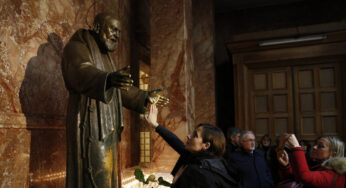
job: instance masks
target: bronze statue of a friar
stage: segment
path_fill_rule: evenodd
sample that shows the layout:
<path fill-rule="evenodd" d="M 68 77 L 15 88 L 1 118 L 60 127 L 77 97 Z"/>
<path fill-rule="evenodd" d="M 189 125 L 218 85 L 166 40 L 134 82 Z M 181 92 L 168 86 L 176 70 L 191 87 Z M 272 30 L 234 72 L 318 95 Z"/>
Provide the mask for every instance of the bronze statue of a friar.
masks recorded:
<path fill-rule="evenodd" d="M 161 90 L 145 91 L 141 90 L 133 86 L 133 81 L 129 72 L 129 66 L 117 71 L 108 52 L 115 52 L 120 35 L 121 23 L 110 14 L 102 13 L 95 17 L 92 30 L 80 29 L 74 34 L 64 48 L 62 62 L 62 71 L 66 87 L 69 92 L 69 100 L 67 114 L 66 132 L 67 138 L 67 168 L 66 187 L 71 188 L 82 188 L 95 187 L 102 188 L 117 187 L 117 145 L 120 140 L 123 127 L 123 123 L 122 106 L 140 113 L 145 112 L 146 104 L 156 102 L 159 104 L 164 104 L 168 103 L 168 99 L 156 93 Z"/>

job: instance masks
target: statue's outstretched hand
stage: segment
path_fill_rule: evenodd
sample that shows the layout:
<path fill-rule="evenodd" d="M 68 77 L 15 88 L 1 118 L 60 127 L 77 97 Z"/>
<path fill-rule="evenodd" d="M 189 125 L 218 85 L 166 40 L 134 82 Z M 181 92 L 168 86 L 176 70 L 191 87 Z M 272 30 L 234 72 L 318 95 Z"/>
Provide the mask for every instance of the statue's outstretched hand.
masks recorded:
<path fill-rule="evenodd" d="M 127 66 L 115 72 L 110 73 L 108 83 L 107 83 L 109 87 L 115 87 L 121 89 L 127 90 L 129 86 L 130 87 L 133 86 L 133 81 L 131 78 L 130 70 L 130 66 Z"/>
<path fill-rule="evenodd" d="M 158 94 L 158 93 L 162 91 L 162 88 L 158 89 L 157 89 L 150 91 L 149 90 L 148 100 L 150 104 L 155 104 L 159 106 L 163 106 L 168 104 L 169 103 L 169 99 L 163 96 Z"/>

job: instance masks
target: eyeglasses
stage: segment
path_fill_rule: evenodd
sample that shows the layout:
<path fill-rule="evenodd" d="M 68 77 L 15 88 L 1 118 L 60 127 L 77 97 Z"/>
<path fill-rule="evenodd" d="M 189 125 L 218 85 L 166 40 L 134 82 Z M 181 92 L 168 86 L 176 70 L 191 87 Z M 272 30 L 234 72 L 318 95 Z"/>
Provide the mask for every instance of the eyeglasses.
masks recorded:
<path fill-rule="evenodd" d="M 243 140 L 243 142 L 256 142 L 256 140 L 254 139 L 250 139 L 246 140 Z"/>

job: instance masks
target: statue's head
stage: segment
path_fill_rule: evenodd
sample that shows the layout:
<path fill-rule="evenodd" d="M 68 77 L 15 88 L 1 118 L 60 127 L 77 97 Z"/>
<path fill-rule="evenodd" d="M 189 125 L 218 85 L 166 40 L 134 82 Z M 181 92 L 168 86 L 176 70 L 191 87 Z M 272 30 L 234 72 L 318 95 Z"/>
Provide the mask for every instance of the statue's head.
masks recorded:
<path fill-rule="evenodd" d="M 102 48 L 107 51 L 112 52 L 116 49 L 116 45 L 120 36 L 121 27 L 121 23 L 113 16 L 107 13 L 101 13 L 97 15 L 96 15 L 94 19 L 94 24 L 93 29 L 97 36 L 100 43 L 101 47 Z"/>

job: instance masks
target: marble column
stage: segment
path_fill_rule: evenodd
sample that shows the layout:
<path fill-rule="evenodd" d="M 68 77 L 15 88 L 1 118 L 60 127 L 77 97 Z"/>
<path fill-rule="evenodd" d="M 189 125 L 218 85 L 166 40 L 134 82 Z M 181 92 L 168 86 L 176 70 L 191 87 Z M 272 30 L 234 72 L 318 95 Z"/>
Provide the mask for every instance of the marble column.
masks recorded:
<path fill-rule="evenodd" d="M 193 84 L 195 89 L 195 124 L 204 123 L 208 123 L 214 125 L 216 124 L 215 105 L 215 75 L 214 64 L 214 14 L 213 1 L 209 0 L 192 0 L 193 30 L 192 38 L 193 40 L 194 73 L 194 80 Z"/>
<path fill-rule="evenodd" d="M 192 131 L 197 124 L 202 123 L 209 123 L 215 125 L 216 121 L 215 115 L 214 50 L 214 31 L 213 2 L 209 0 L 151 0 L 151 24 L 151 73 L 150 88 L 165 88 L 163 94 L 167 96 L 171 99 L 171 103 L 166 107 L 160 109 L 159 122 L 172 131 L 185 142 L 186 135 Z M 154 142 L 153 147 L 153 167 L 162 170 L 170 170 L 176 161 L 178 154 L 169 147 L 156 133 L 152 133 Z"/>
<path fill-rule="evenodd" d="M 191 0 L 151 0 L 151 16 L 150 20 L 151 30 L 151 70 L 150 74 L 151 78 L 150 83 L 150 88 L 164 88 L 163 94 L 170 98 L 170 105 L 159 109 L 159 117 L 158 121 L 167 128 L 174 132 L 184 141 L 189 129 L 193 128 L 195 118 L 194 89 L 193 82 L 194 72 L 192 40 L 191 36 L 192 32 L 192 23 Z M 152 133 L 154 142 L 153 149 L 153 167 L 162 170 L 170 171 L 176 161 L 178 154 L 171 149 L 156 133 Z"/>

